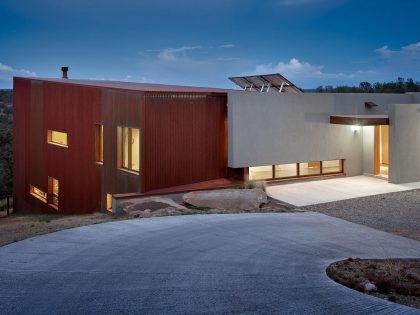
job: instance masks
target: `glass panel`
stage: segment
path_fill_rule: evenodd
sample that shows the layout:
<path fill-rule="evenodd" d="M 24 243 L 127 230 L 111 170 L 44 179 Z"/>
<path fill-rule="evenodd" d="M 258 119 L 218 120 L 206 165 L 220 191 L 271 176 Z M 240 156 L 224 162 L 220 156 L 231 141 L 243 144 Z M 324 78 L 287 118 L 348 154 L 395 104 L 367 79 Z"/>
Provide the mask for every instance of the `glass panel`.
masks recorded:
<path fill-rule="evenodd" d="M 46 203 L 47 201 L 47 194 L 41 190 L 31 185 L 30 186 L 30 194 L 36 198 Z"/>
<path fill-rule="evenodd" d="M 313 175 L 318 175 L 320 174 L 320 170 L 321 162 L 319 161 L 309 161 L 311 162 L 299 163 L 300 171 L 300 176 Z"/>
<path fill-rule="evenodd" d="M 140 130 L 138 129 L 132 128 L 131 131 L 131 169 L 137 171 L 141 170 L 140 169 Z"/>
<path fill-rule="evenodd" d="M 342 172 L 342 165 L 341 160 L 330 160 L 328 161 L 322 161 L 322 170 L 323 174 L 334 173 L 338 173 Z"/>
<path fill-rule="evenodd" d="M 249 167 L 249 179 L 251 180 L 255 180 L 272 179 L 273 177 L 273 172 L 272 165 L 268 165 L 270 166 L 263 166 L 253 167 Z"/>
<path fill-rule="evenodd" d="M 96 125 L 95 126 L 95 131 L 96 141 L 95 139 L 96 145 L 96 161 L 99 162 L 103 162 L 103 125 L 98 124 Z"/>
<path fill-rule="evenodd" d="M 283 164 L 279 165 L 275 165 L 275 176 L 276 178 L 289 177 L 296 177 L 297 175 L 297 164 Z"/>
<path fill-rule="evenodd" d="M 112 212 L 112 195 L 107 193 L 106 196 L 106 210 Z"/>
<path fill-rule="evenodd" d="M 55 131 L 49 131 L 49 142 L 55 144 L 64 145 L 62 146 L 67 146 L 67 133 Z"/>
<path fill-rule="evenodd" d="M 123 165 L 121 165 L 125 168 L 129 168 L 129 128 L 123 128 Z"/>

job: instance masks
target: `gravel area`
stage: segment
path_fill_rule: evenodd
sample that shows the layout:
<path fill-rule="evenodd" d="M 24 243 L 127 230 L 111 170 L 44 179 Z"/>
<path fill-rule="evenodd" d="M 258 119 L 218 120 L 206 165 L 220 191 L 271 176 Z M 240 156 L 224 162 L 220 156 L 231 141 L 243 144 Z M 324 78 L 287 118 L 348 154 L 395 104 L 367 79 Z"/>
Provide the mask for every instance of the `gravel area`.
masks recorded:
<path fill-rule="evenodd" d="M 345 200 L 321 204 L 302 207 L 300 209 L 318 212 L 335 217 L 374 228 L 420 241 L 420 190 L 404 191 Z"/>

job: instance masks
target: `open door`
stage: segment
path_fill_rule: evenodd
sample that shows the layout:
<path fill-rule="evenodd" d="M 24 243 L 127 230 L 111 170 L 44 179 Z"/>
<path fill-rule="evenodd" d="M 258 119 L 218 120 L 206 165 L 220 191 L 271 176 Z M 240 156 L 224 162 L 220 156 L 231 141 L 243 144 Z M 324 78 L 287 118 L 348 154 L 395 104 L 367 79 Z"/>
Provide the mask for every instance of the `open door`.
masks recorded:
<path fill-rule="evenodd" d="M 375 175 L 386 177 L 388 177 L 389 161 L 389 125 L 381 125 L 379 126 L 375 126 L 374 150 L 374 164 Z"/>

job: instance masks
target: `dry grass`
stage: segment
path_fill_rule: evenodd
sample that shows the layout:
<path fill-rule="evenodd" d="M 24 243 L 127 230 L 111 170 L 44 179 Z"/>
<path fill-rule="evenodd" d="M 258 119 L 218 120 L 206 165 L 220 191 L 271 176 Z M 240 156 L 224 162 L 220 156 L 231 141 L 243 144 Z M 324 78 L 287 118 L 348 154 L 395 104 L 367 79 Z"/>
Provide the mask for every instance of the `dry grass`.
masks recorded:
<path fill-rule="evenodd" d="M 327 269 L 327 274 L 337 282 L 344 285 L 362 292 L 364 292 L 364 282 L 368 281 L 376 285 L 378 291 L 370 292 L 369 294 L 395 302 L 417 308 L 420 308 L 420 259 L 386 259 L 382 260 L 370 259 L 355 259 L 349 258 L 349 259 L 331 264 Z"/>
<path fill-rule="evenodd" d="M 14 214 L 10 216 L 0 218 L 0 246 L 1 246 L 31 237 L 70 228 L 118 220 L 123 219 L 123 217 L 105 213 L 92 213 L 94 214 L 78 215 L 60 215 L 38 214 Z"/>
<path fill-rule="evenodd" d="M 70 228 L 107 222 L 126 219 L 155 217 L 160 216 L 187 215 L 198 214 L 219 214 L 249 212 L 291 212 L 296 211 L 280 203 L 272 198 L 268 198 L 268 203 L 256 211 L 225 210 L 202 208 L 190 206 L 186 209 L 173 209 L 167 210 L 167 204 L 151 203 L 144 204 L 139 210 L 145 210 L 140 213 L 129 215 L 117 215 L 109 213 L 96 213 L 81 215 L 62 215 L 40 214 L 14 214 L 7 216 L 0 217 L 0 246 L 1 246 L 35 236 Z"/>

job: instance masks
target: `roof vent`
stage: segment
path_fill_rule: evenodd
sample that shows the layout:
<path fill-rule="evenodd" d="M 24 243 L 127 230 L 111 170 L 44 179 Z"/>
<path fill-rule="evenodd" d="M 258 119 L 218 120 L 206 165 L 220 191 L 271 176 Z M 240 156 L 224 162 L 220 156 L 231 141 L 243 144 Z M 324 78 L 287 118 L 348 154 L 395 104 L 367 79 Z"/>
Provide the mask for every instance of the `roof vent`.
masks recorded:
<path fill-rule="evenodd" d="M 62 78 L 64 79 L 68 79 L 68 72 L 69 68 L 67 67 L 61 67 L 62 73 Z"/>

